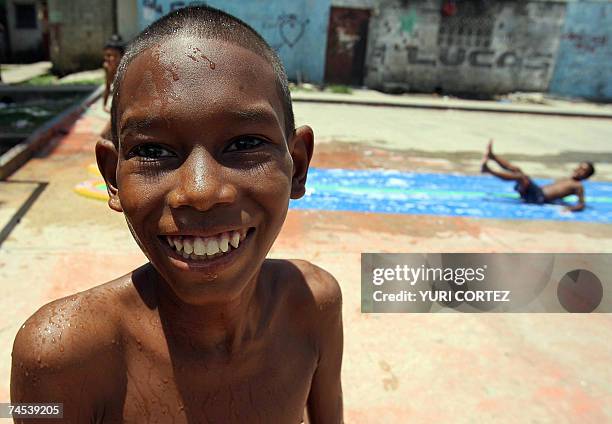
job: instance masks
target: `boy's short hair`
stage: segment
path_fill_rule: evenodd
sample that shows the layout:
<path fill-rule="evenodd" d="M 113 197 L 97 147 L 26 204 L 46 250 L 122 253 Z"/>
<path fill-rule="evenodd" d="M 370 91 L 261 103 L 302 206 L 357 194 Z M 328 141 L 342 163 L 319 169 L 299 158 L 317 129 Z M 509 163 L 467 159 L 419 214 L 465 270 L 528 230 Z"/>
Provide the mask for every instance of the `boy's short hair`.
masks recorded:
<path fill-rule="evenodd" d="M 125 45 L 120 35 L 116 34 L 113 34 L 106 42 L 104 46 L 104 49 L 113 49 L 117 50 L 123 55 L 125 51 Z"/>
<path fill-rule="evenodd" d="M 589 161 L 585 161 L 585 162 L 589 167 L 589 171 L 585 178 L 588 178 L 595 174 L 595 170 L 593 162 Z"/>
<path fill-rule="evenodd" d="M 147 49 L 170 38 L 182 35 L 221 40 L 229 42 L 245 48 L 257 54 L 270 63 L 275 74 L 280 98 L 283 106 L 285 118 L 285 134 L 288 138 L 293 133 L 295 126 L 287 75 L 280 59 L 276 53 L 262 37 L 251 27 L 241 20 L 220 10 L 207 6 L 191 6 L 176 10 L 158 20 L 149 26 L 131 42 L 122 58 L 118 68 L 114 83 L 115 88 L 112 101 L 111 112 L 111 124 L 112 140 L 116 147 L 119 144 L 117 114 L 122 81 L 129 65 L 134 58 Z"/>

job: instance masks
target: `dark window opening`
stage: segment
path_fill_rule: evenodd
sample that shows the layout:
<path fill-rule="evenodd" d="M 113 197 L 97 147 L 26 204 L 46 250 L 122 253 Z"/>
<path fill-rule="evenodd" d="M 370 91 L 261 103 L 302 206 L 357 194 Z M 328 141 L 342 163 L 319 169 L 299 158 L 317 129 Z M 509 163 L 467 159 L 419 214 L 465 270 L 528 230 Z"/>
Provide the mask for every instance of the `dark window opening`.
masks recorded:
<path fill-rule="evenodd" d="M 36 6 L 33 4 L 15 4 L 16 12 L 16 29 L 37 29 L 37 19 Z"/>

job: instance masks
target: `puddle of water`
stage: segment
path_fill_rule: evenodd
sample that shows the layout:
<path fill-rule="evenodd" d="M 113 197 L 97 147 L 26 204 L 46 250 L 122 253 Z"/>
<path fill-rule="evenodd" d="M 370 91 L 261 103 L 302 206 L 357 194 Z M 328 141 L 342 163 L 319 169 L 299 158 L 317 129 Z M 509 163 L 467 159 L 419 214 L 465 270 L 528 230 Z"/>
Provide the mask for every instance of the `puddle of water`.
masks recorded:
<path fill-rule="evenodd" d="M 27 137 L 40 126 L 54 117 L 72 105 L 84 98 L 83 94 L 70 93 L 60 97 L 55 96 L 51 99 L 34 99 L 8 103 L 0 102 L 0 155 L 7 151 Z"/>

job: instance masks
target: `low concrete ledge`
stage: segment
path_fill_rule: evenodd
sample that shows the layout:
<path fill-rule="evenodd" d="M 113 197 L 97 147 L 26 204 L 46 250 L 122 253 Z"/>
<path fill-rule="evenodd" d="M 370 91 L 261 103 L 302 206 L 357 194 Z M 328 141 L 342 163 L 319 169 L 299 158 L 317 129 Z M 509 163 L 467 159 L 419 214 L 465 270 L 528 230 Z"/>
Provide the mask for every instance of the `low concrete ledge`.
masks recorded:
<path fill-rule="evenodd" d="M 315 92 L 291 92 L 292 102 L 320 103 L 388 107 L 416 108 L 442 110 L 453 110 L 477 112 L 523 114 L 589 118 L 612 119 L 612 108 L 602 108 L 586 107 L 578 105 L 570 107 L 564 106 L 519 104 L 490 101 L 481 101 L 457 99 L 426 99 L 421 97 L 401 96 L 396 96 L 375 92 L 362 93 L 362 90 L 355 90 L 354 94 L 342 94 Z"/>
<path fill-rule="evenodd" d="M 23 141 L 10 149 L 0 157 L 0 180 L 4 180 L 17 170 L 31 158 L 35 152 L 39 150 L 54 136 L 62 129 L 71 124 L 94 102 L 103 94 L 104 86 L 100 86 L 86 98 L 80 102 L 70 107 L 54 118 L 46 122 Z"/>

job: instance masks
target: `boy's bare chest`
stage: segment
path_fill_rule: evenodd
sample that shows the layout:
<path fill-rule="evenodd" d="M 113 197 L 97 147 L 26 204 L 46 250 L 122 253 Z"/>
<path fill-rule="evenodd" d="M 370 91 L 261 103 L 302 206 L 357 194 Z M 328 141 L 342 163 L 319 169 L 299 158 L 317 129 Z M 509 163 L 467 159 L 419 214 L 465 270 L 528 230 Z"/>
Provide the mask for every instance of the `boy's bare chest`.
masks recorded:
<path fill-rule="evenodd" d="M 545 186 L 544 185 L 543 190 L 547 198 L 560 198 L 575 193 L 575 183 L 570 180 L 560 180 Z"/>
<path fill-rule="evenodd" d="M 203 352 L 193 348 L 189 342 L 176 346 L 172 343 L 157 343 L 161 339 L 134 340 L 126 345 L 125 353 L 127 377 L 127 383 L 123 414 L 127 421 L 171 422 L 300 422 L 310 388 L 311 379 L 316 367 L 317 355 L 310 342 L 289 331 L 282 331 L 271 337 L 246 343 L 230 356 L 225 350 Z"/>

